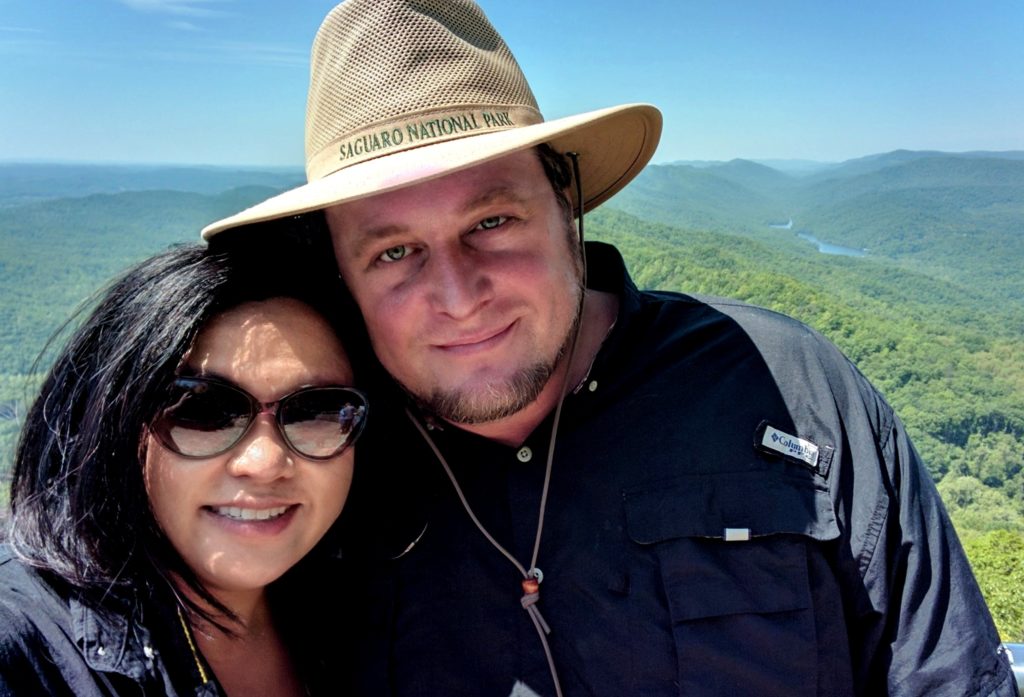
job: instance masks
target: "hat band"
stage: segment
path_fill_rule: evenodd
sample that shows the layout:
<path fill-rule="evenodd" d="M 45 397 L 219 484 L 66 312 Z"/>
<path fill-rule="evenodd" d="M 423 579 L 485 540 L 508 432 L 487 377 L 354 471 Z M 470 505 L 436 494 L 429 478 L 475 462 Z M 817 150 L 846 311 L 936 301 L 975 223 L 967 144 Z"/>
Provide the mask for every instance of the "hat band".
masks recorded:
<path fill-rule="evenodd" d="M 430 112 L 421 112 L 411 118 L 407 115 L 388 121 L 382 121 L 334 140 L 308 159 L 306 168 L 308 181 L 313 181 L 358 163 L 421 146 L 486 133 L 533 125 L 543 122 L 543 116 L 535 109 L 523 106 L 476 106 L 457 110 L 447 109 Z"/>

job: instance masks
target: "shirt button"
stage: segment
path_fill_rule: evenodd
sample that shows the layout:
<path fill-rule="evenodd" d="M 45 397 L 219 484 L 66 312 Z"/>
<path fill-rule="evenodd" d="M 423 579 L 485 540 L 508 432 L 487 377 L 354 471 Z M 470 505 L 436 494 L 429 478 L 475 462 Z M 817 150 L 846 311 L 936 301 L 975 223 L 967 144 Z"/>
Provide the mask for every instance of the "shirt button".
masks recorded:
<path fill-rule="evenodd" d="M 524 446 L 518 450 L 516 456 L 519 461 L 525 463 L 529 462 L 532 458 L 532 450 L 528 447 Z"/>
<path fill-rule="evenodd" d="M 588 389 L 590 392 L 594 392 L 597 390 L 598 386 L 598 382 L 595 380 L 591 380 L 588 385 Z"/>

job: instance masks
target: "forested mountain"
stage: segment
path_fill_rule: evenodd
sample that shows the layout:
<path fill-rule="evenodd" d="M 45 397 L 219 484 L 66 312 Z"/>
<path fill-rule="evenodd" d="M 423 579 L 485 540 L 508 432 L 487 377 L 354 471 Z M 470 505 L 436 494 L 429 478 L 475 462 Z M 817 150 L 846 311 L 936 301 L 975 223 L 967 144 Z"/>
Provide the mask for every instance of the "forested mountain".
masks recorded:
<path fill-rule="evenodd" d="M 1019 307 L 1024 301 L 1024 276 L 1013 262 L 1024 259 L 1024 153 L 947 153 L 901 151 L 854 160 L 799 177 L 746 161 L 696 166 L 677 165 L 648 167 L 611 205 L 642 218 L 678 227 L 730 232 L 769 242 L 777 231 L 768 226 L 792 221 L 792 233 L 865 252 L 875 260 L 895 262 L 898 268 L 917 271 L 967 290 L 976 301 L 975 310 L 986 314 L 1007 301 Z M 801 253 L 814 254 L 808 242 Z M 1024 325 L 1013 328 L 1024 334 Z"/>
<path fill-rule="evenodd" d="M 77 198 L 64 198 L 0 209 L 0 359 L 0 375 L 25 372 L 49 335 L 87 295 L 127 264 L 145 257 L 175 241 L 199 242 L 199 229 L 209 221 L 238 210 L 275 193 L 276 189 L 255 186 L 230 190 L 214 196 L 176 191 L 138 191 L 116 194 L 98 194 Z"/>
<path fill-rule="evenodd" d="M 745 232 L 765 231 L 770 222 L 786 221 L 789 215 L 789 206 L 786 200 L 778 200 L 765 189 L 796 184 L 790 177 L 753 163 L 737 163 L 700 167 L 682 165 L 649 166 L 622 192 L 613 199 L 612 207 L 646 219 L 686 229 L 701 229 Z M 776 173 L 763 177 L 775 185 L 753 187 L 752 182 L 762 177 L 754 176 L 736 176 L 744 164 Z"/>
<path fill-rule="evenodd" d="M 802 164 L 800 176 L 748 161 L 648 167 L 632 185 L 588 218 L 588 236 L 619 244 L 640 286 L 734 297 L 797 316 L 836 342 L 894 404 L 924 457 L 978 566 L 998 584 L 1021 572 L 1019 558 L 1012 570 L 994 550 L 1024 547 L 1024 279 L 1024 153 L 945 154 L 900 152 L 815 168 Z M 27 168 L 20 178 L 17 165 L 0 166 L 0 511 L 4 478 L 20 414 L 35 381 L 33 363 L 47 338 L 88 294 L 123 267 L 176 241 L 197 241 L 201 226 L 296 183 L 296 173 L 152 168 L 141 179 L 120 168 Z M 822 254 L 799 234 L 868 252 L 862 257 Z M 1024 638 L 1024 614 L 1010 611 L 998 621 L 1005 637 Z M 1012 545 L 994 545 L 992 535 L 1011 535 Z"/>

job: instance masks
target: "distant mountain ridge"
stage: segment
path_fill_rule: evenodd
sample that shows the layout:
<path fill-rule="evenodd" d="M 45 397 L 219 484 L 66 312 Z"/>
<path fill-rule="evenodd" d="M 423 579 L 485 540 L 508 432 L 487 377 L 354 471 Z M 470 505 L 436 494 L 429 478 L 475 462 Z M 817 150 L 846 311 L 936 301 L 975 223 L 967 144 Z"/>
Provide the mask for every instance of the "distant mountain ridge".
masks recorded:
<path fill-rule="evenodd" d="M 873 255 L 983 291 L 990 302 L 1024 302 L 1024 211 L 1024 152 L 941 153 L 902 150 L 852 160 L 799 176 L 744 159 L 712 164 L 649 166 L 608 205 L 643 219 L 675 226 L 744 235 L 788 243 L 798 235 L 853 249 L 866 249 Z M 770 225 L 792 220 L 791 237 L 783 238 Z"/>
<path fill-rule="evenodd" d="M 1024 161 L 1024 151 L 973 151 L 965 152 L 917 151 L 901 149 L 889 152 L 870 155 L 845 161 L 836 165 L 830 173 L 838 172 L 843 176 L 850 176 L 878 170 L 898 164 L 909 162 L 935 158 L 942 159 L 985 160 L 999 159 Z"/>
<path fill-rule="evenodd" d="M 889 152 L 869 155 L 838 162 L 801 159 L 781 159 L 741 158 L 742 161 L 747 161 L 766 166 L 789 175 L 803 176 L 843 167 L 850 171 L 854 170 L 859 166 L 871 167 L 874 162 L 890 163 L 903 158 L 916 159 L 929 156 L 951 156 L 949 157 L 1024 159 L 1024 151 L 975 151 L 955 152 L 933 151 L 916 151 L 903 149 Z M 706 168 L 720 166 L 731 161 L 713 160 L 679 160 L 663 163 L 659 166 L 691 166 L 697 168 Z"/>
<path fill-rule="evenodd" d="M 263 169 L 240 167 L 182 166 L 20 163 L 0 163 L 0 207 L 67 197 L 79 197 L 94 194 L 111 194 L 129 191 L 168 190 L 206 194 L 218 194 L 233 188 L 248 186 L 260 186 L 281 190 L 294 187 L 305 182 L 305 173 L 299 168 L 269 168 Z"/>

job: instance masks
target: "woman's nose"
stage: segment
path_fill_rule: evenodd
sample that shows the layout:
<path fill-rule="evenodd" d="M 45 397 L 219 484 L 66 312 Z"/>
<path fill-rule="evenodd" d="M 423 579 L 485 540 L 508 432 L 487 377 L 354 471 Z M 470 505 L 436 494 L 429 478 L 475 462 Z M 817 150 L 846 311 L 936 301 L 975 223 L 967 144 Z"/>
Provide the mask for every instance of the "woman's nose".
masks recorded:
<path fill-rule="evenodd" d="M 271 414 L 261 414 L 241 442 L 236 445 L 232 452 L 227 467 L 232 476 L 268 481 L 291 476 L 293 468 L 293 454 L 285 442 Z"/>

